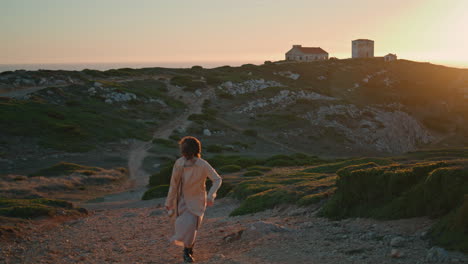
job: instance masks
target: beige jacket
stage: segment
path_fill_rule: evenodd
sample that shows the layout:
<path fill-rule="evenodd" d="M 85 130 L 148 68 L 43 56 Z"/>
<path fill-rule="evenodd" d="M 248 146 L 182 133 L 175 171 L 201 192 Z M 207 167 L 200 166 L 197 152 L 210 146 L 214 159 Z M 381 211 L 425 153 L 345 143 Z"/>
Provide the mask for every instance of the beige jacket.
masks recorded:
<path fill-rule="evenodd" d="M 184 181 L 181 188 L 180 183 L 182 178 L 184 165 L 186 160 L 183 156 L 175 162 L 172 173 L 170 186 L 165 205 L 172 209 L 177 209 L 177 203 L 180 196 L 180 190 L 183 194 L 185 202 L 189 210 L 194 214 L 198 216 L 202 216 L 206 209 L 206 202 L 208 198 L 214 201 L 217 192 L 221 185 L 222 181 L 221 177 L 218 174 L 211 166 L 208 162 L 200 158 L 196 159 L 191 177 Z M 206 189 L 205 182 L 207 177 L 209 177 L 213 184 L 209 191 L 208 196 L 206 193 Z"/>

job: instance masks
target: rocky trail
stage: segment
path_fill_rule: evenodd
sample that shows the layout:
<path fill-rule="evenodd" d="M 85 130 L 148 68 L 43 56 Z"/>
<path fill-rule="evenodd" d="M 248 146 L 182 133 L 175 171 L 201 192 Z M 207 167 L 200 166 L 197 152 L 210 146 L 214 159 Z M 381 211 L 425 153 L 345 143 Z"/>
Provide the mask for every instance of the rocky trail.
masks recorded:
<path fill-rule="evenodd" d="M 196 258 L 198 263 L 214 264 L 219 263 L 244 264 L 277 263 L 397 263 L 467 263 L 468 258 L 461 254 L 431 247 L 424 234 L 433 222 L 423 218 L 381 222 L 367 219 L 351 219 L 340 221 L 332 221 L 317 217 L 315 207 L 299 208 L 293 206 L 277 208 L 253 215 L 228 217 L 228 213 L 239 205 L 237 201 L 225 198 L 217 201 L 214 207 L 208 209 L 194 249 Z M 92 210 L 92 214 L 87 217 L 66 222 L 52 228 L 45 225 L 31 225 L 30 235 L 23 240 L 17 241 L 2 249 L 3 256 L 0 263 L 159 263 L 164 264 L 181 263 L 181 249 L 168 243 L 168 239 L 171 234 L 171 224 L 163 209 L 164 198 L 155 200 L 131 202 L 120 207 L 107 208 L 103 207 Z"/>

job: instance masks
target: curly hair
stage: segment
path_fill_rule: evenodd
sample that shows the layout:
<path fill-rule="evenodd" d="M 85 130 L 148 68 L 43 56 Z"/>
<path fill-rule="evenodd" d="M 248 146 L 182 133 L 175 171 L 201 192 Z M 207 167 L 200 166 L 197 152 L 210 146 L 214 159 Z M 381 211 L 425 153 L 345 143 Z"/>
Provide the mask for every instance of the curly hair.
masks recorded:
<path fill-rule="evenodd" d="M 179 141 L 179 145 L 181 153 L 185 158 L 189 160 L 195 157 L 201 157 L 201 143 L 197 138 L 190 136 L 186 136 Z"/>

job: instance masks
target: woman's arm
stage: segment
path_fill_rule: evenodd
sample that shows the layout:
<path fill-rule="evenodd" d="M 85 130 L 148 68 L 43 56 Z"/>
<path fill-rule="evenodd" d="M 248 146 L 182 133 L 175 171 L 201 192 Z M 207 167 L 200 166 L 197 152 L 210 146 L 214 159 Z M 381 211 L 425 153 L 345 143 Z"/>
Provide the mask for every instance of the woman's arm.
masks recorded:
<path fill-rule="evenodd" d="M 212 181 L 212 185 L 207 195 L 208 203 L 212 204 L 213 203 L 215 198 L 216 198 L 216 194 L 222 183 L 222 179 L 218 174 L 214 168 L 212 168 L 207 162 L 207 175 L 210 179 Z"/>
<path fill-rule="evenodd" d="M 168 193 L 165 204 L 167 210 L 171 210 L 175 209 L 176 204 L 177 200 L 178 190 L 180 179 L 178 171 L 177 161 L 173 167 L 171 178 L 170 185 Z"/>

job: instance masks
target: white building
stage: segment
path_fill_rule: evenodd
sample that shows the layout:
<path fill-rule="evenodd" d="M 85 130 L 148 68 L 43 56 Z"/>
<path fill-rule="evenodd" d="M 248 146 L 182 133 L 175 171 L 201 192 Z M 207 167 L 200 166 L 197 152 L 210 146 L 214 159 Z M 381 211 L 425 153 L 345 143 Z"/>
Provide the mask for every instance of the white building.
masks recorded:
<path fill-rule="evenodd" d="M 352 41 L 352 58 L 370 58 L 374 57 L 374 42 L 373 40 L 365 39 L 358 39 Z"/>
<path fill-rule="evenodd" d="M 386 62 L 393 61 L 397 60 L 397 56 L 396 54 L 392 54 L 390 53 L 384 56 L 384 61 Z"/>
<path fill-rule="evenodd" d="M 289 61 L 308 61 L 327 60 L 329 55 L 326 51 L 319 47 L 303 47 L 300 45 L 293 45 L 292 49 L 288 51 L 285 55 L 285 59 Z"/>

